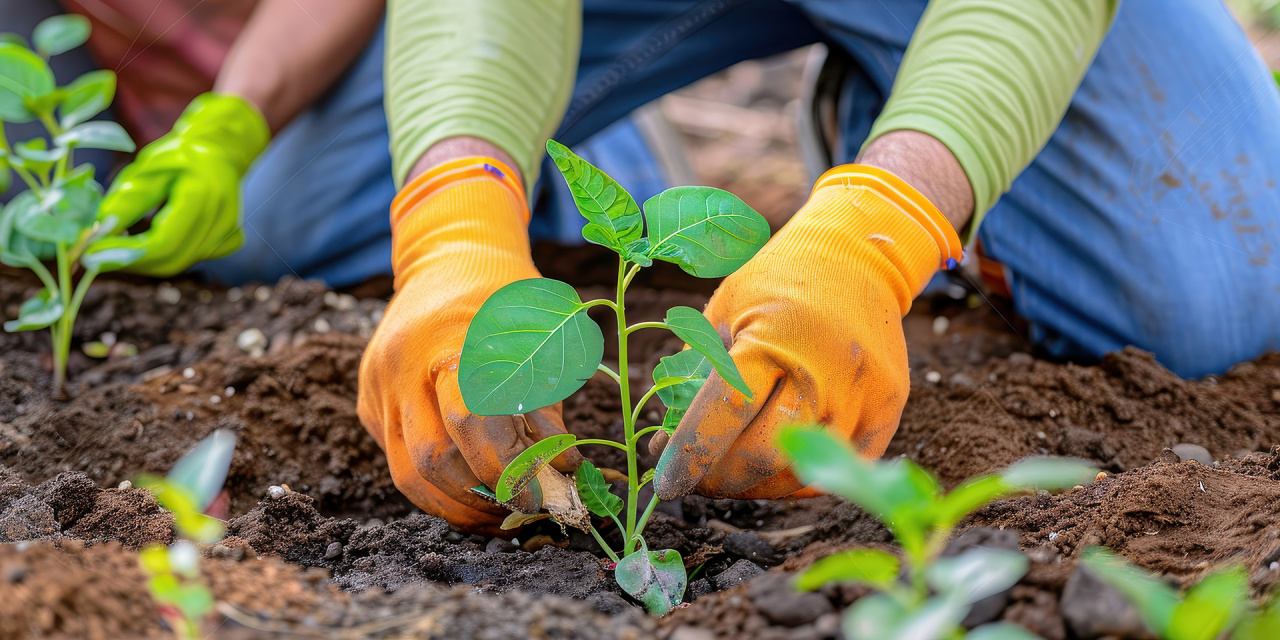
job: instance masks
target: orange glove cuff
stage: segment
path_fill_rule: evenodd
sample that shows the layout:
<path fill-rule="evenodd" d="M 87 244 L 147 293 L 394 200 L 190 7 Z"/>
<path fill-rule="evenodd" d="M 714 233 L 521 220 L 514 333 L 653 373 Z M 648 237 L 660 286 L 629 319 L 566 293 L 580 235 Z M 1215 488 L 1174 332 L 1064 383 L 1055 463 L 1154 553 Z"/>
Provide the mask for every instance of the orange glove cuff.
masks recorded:
<path fill-rule="evenodd" d="M 403 217 L 441 190 L 459 183 L 478 180 L 492 180 L 506 187 L 522 202 L 525 198 L 525 192 L 515 173 L 504 163 L 492 157 L 476 156 L 461 158 L 442 163 L 421 174 L 402 188 L 393 201 L 391 209 L 391 222 L 393 231 Z M 524 223 L 529 221 L 527 216 Z"/>
<path fill-rule="evenodd" d="M 918 224 L 936 243 L 942 258 L 940 269 L 954 269 L 962 258 L 963 245 L 953 226 L 926 197 L 893 173 L 876 167 L 856 164 L 847 164 L 830 169 L 819 178 L 814 188 L 814 194 L 826 187 L 841 185 L 847 188 L 863 188 L 873 191 L 892 204 L 911 220 Z"/>

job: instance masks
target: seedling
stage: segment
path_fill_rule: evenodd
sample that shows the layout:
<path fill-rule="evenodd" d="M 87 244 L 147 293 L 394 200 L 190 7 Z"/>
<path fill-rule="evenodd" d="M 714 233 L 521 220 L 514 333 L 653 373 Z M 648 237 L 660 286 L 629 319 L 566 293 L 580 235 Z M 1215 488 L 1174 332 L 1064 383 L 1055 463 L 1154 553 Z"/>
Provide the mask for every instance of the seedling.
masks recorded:
<path fill-rule="evenodd" d="M 1268 640 L 1280 637 L 1280 596 L 1260 606 L 1250 606 L 1248 577 L 1243 568 L 1233 567 L 1209 574 L 1180 597 L 1175 589 L 1157 577 L 1129 564 L 1113 553 L 1103 548 L 1089 548 L 1083 554 L 1082 561 L 1091 572 L 1131 601 L 1137 609 L 1145 626 L 1160 637 L 1169 640 L 1213 640 L 1224 637 L 1229 631 L 1231 640 Z"/>
<path fill-rule="evenodd" d="M 660 430 L 673 431 L 712 370 L 748 398 L 751 394 L 716 331 L 697 309 L 672 307 L 663 321 L 627 324 L 624 294 L 638 271 L 658 260 L 674 263 L 693 276 L 712 278 L 730 275 L 752 257 L 768 239 L 770 229 L 764 218 L 731 193 L 708 187 L 677 187 L 658 193 L 641 206 L 610 177 L 555 141 L 548 141 L 547 150 L 565 179 L 586 224 L 582 234 L 586 240 L 610 248 L 619 255 L 615 298 L 583 301 L 569 284 L 545 278 L 522 280 L 499 289 L 482 305 L 469 326 L 459 365 L 460 388 L 468 410 L 477 415 L 523 414 L 561 401 L 578 391 L 598 369 L 619 384 L 625 434 L 623 442 L 559 435 L 541 440 L 516 457 L 505 469 L 492 493 L 481 487 L 476 490 L 505 504 L 539 481 L 553 482 L 562 477 L 546 468 L 552 459 L 575 445 L 613 446 L 626 452 L 628 489 L 626 501 L 612 493 L 600 470 L 587 461 L 577 470 L 574 480 L 583 505 L 594 515 L 612 521 L 623 534 L 622 550 L 615 552 L 584 513 L 580 517 L 550 508 L 559 521 L 588 530 L 615 564 L 617 584 L 659 616 L 680 603 L 688 580 L 680 554 L 673 550 L 649 550 L 642 534 L 657 502 L 656 495 L 640 513 L 639 490 L 652 479 L 652 471 L 641 475 L 636 458 L 639 439 Z M 650 327 L 670 330 L 691 348 L 661 359 L 653 373 L 654 384 L 634 403 L 630 388 L 628 336 Z M 600 327 L 587 316 L 588 308 L 606 306 L 616 314 L 618 333 L 618 371 L 602 364 L 604 340 Z M 655 393 L 668 408 L 661 424 L 637 428 L 643 406 Z M 508 523 L 522 523 L 538 516 L 515 513 Z"/>
<path fill-rule="evenodd" d="M 86 255 L 86 249 L 96 240 L 112 232 L 114 225 L 95 222 L 103 193 L 90 164 L 74 165 L 74 150 L 90 148 L 132 152 L 136 146 L 121 126 L 110 121 L 87 121 L 111 105 L 116 86 L 116 74 L 106 70 L 88 72 L 65 87 L 57 87 L 47 61 L 50 57 L 78 47 L 87 40 L 90 28 L 88 20 L 78 15 L 53 16 L 37 25 L 33 35 L 34 51 L 17 34 L 0 34 L 0 122 L 18 124 L 39 120 L 47 130 L 53 146 L 42 137 L 10 144 L 0 125 L 0 194 L 8 190 L 15 172 L 29 189 L 13 198 L 0 212 L 0 263 L 33 271 L 45 288 L 21 305 L 18 317 L 3 324 L 8 332 L 49 329 L 52 338 L 54 385 L 58 393 L 65 393 L 66 367 L 75 317 L 89 286 L 100 271 L 122 268 L 140 257 L 140 252 L 127 250 L 98 252 Z M 53 272 L 45 263 L 53 263 Z"/>
<path fill-rule="evenodd" d="M 236 441 L 235 435 L 229 431 L 221 430 L 213 433 L 177 462 L 166 478 L 142 478 L 138 484 L 155 492 L 157 502 L 174 514 L 176 531 L 184 538 L 171 545 L 151 544 L 140 552 L 140 564 L 149 578 L 148 587 L 164 618 L 179 637 L 186 639 L 202 638 L 201 622 L 214 608 L 213 596 L 204 583 L 199 568 L 199 551 L 195 543 L 209 544 L 220 539 L 224 531 L 223 522 L 204 514 L 221 490 L 226 477 Z"/>
<path fill-rule="evenodd" d="M 854 549 L 820 560 L 797 578 L 797 589 L 814 590 L 832 581 L 866 585 L 880 592 L 856 601 L 845 614 L 843 622 L 844 635 L 850 639 L 909 638 L 924 640 L 962 637 L 961 623 L 975 602 L 1008 589 L 1027 572 L 1027 561 L 1022 553 L 977 547 L 953 557 L 940 557 L 955 527 L 967 514 L 1000 497 L 1025 490 L 1064 488 L 1089 482 L 1098 471 L 1079 461 L 1057 458 L 1033 458 L 1018 462 L 999 474 L 974 477 L 945 495 L 932 475 L 908 459 L 866 462 L 850 446 L 818 428 L 791 425 L 780 432 L 777 440 L 800 479 L 847 498 L 885 523 L 901 547 L 906 570 L 895 554 L 870 548 Z M 978 627 L 965 636 L 971 640 L 1019 640 L 1035 637 L 1020 627 L 1006 624 L 989 624 Z"/>

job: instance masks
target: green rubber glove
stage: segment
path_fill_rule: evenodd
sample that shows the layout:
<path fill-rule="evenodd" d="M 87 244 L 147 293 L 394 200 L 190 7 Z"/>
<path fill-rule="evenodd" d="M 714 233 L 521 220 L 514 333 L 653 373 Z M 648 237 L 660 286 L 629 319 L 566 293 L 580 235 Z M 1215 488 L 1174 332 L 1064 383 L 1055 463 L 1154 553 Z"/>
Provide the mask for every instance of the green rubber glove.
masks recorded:
<path fill-rule="evenodd" d="M 266 148 L 271 135 L 263 115 L 245 99 L 229 94 L 206 93 L 193 100 L 168 134 L 143 148 L 136 160 L 118 174 L 100 205 L 98 221 L 124 231 L 161 204 L 147 231 L 131 236 L 109 236 L 91 245 L 86 253 L 120 249 L 141 249 L 144 255 L 126 268 L 130 272 L 153 277 L 168 277 L 182 272 L 198 262 L 228 256 L 243 245 L 244 235 L 241 225 L 241 180 L 256 157 Z"/>

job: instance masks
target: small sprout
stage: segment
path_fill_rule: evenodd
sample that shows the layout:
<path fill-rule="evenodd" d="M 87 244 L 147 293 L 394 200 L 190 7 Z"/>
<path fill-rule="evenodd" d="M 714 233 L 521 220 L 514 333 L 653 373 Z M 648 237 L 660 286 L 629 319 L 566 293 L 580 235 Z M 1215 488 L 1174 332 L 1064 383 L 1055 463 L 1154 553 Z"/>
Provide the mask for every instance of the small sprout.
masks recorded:
<path fill-rule="evenodd" d="M 116 77 L 111 71 L 94 71 L 81 76 L 66 87 L 57 87 L 47 59 L 82 45 L 89 36 L 90 22 L 82 16 L 66 15 L 50 17 L 37 25 L 32 38 L 34 51 L 20 38 L 0 39 L 0 123 L 20 124 L 39 120 L 53 142 L 40 138 L 10 144 L 0 125 L 0 194 L 11 188 L 11 170 L 29 187 L 0 210 L 0 264 L 31 270 L 44 286 L 21 306 L 17 318 L 4 323 L 6 332 L 50 330 L 53 355 L 53 384 L 56 392 L 65 395 L 66 371 L 74 323 L 88 288 L 100 272 L 123 268 L 141 257 L 140 251 L 117 250 L 88 253 L 87 248 L 101 237 L 120 230 L 96 220 L 104 188 L 94 180 L 94 166 L 87 164 L 76 165 L 72 157 L 77 149 L 135 150 L 135 145 L 121 126 L 106 120 L 87 121 L 109 107 L 115 95 Z M 96 358 L 115 355 L 110 342 L 85 345 L 86 354 Z"/>
<path fill-rule="evenodd" d="M 797 589 L 814 590 L 834 581 L 866 586 L 880 592 L 855 602 L 844 615 L 843 631 L 850 640 L 908 637 L 926 640 L 959 637 L 960 625 L 974 603 L 1013 586 L 1028 569 L 1023 553 L 977 547 L 953 557 L 940 557 L 956 525 L 968 514 L 997 498 L 1021 492 L 1064 488 L 1086 482 L 1097 470 L 1080 461 L 1056 458 L 1029 458 L 1008 467 L 1001 474 L 974 477 L 945 494 L 931 474 L 907 459 L 867 462 L 848 446 L 817 427 L 792 426 L 781 429 L 777 441 L 801 480 L 848 498 L 885 523 L 901 546 L 903 559 L 882 550 L 854 549 L 820 560 L 797 578 Z M 974 630 L 966 637 L 993 640 L 1035 638 L 1030 633 L 1010 625 L 983 625 Z"/>
<path fill-rule="evenodd" d="M 496 504 L 507 505 L 526 492 L 532 492 L 555 521 L 590 532 L 612 563 L 618 585 L 655 615 L 663 615 L 681 602 L 688 582 L 681 556 L 674 550 L 649 551 L 642 534 L 658 501 L 655 495 L 641 513 L 638 489 L 652 479 L 652 472 L 641 474 L 635 454 L 641 437 L 675 427 L 712 370 L 748 399 L 752 396 L 718 334 L 699 311 L 684 306 L 670 309 L 663 321 L 627 325 L 624 297 L 634 275 L 657 260 L 671 262 L 697 277 L 723 277 L 738 269 L 761 248 L 770 235 L 766 220 L 731 193 L 707 187 L 676 187 L 650 198 L 642 207 L 613 179 L 553 140 L 546 146 L 586 221 L 583 238 L 611 249 L 620 255 L 615 298 L 581 301 L 573 286 L 540 277 L 511 283 L 489 296 L 470 323 L 458 368 L 462 397 L 469 411 L 477 415 L 518 415 L 554 404 L 574 394 L 599 370 L 620 384 L 624 440 L 579 439 L 569 434 L 554 435 L 531 445 L 506 467 L 493 490 L 480 486 L 471 490 Z M 634 403 L 629 383 L 628 335 L 642 328 L 666 328 L 689 345 L 689 349 L 667 357 L 654 369 L 654 385 Z M 607 473 L 584 461 L 570 482 L 548 465 L 571 447 L 590 444 L 611 446 L 627 451 L 627 474 Z M 619 374 L 603 364 L 604 335 L 586 311 L 595 306 L 608 306 L 617 316 Z M 637 429 L 644 404 L 656 394 L 668 408 L 661 423 Z M 613 522 L 623 537 L 620 553 L 608 544 L 591 521 L 591 515 Z M 513 511 L 502 526 L 514 527 L 542 517 Z M 627 481 L 627 499 L 612 494 L 612 479 Z M 336 298 L 325 302 L 336 308 L 347 303 Z"/>

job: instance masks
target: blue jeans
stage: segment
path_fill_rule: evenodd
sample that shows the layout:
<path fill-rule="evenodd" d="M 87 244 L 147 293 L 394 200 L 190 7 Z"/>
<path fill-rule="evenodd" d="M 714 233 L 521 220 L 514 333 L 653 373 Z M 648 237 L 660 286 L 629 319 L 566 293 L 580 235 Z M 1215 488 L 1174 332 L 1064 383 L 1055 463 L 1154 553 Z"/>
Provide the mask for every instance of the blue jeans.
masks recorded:
<path fill-rule="evenodd" d="M 1280 163 L 1280 92 L 1249 40 L 1219 0 L 1126 0 L 1062 123 L 1046 147 L 987 216 L 978 232 L 987 254 L 1005 265 L 1018 312 L 1031 323 L 1033 339 L 1055 356 L 1090 359 L 1131 344 L 1153 352 L 1161 363 L 1186 378 L 1221 372 L 1236 363 L 1280 348 Z M 852 160 L 882 107 L 926 0 L 653 0 L 644 2 L 585 0 L 583 47 L 577 86 L 558 139 L 572 145 L 645 102 L 741 60 L 769 55 L 821 40 L 846 50 L 859 67 L 847 78 L 840 111 L 844 148 L 836 161 Z"/>

